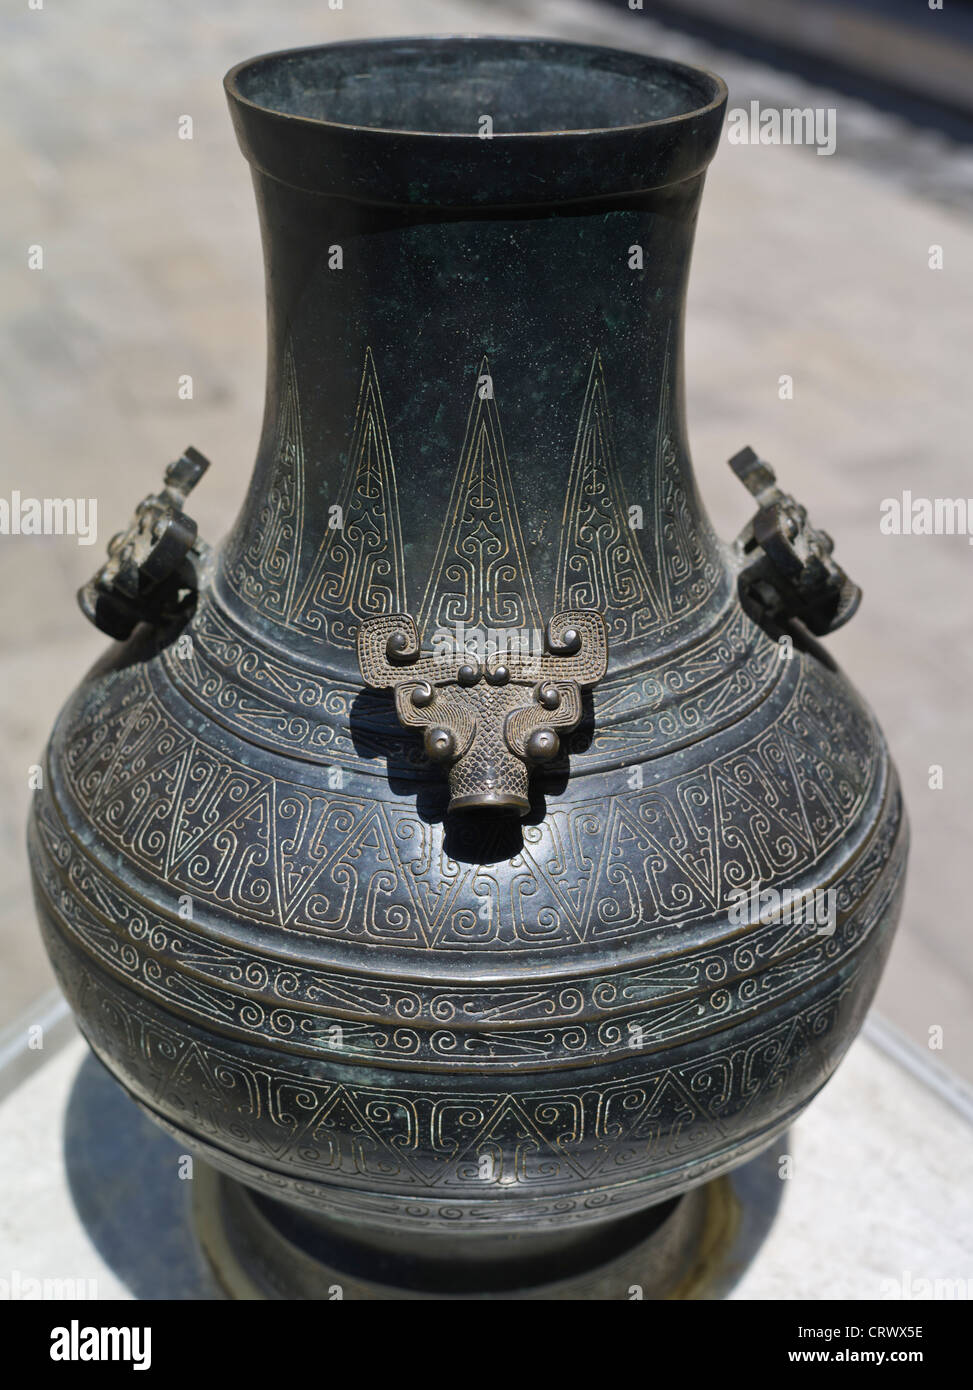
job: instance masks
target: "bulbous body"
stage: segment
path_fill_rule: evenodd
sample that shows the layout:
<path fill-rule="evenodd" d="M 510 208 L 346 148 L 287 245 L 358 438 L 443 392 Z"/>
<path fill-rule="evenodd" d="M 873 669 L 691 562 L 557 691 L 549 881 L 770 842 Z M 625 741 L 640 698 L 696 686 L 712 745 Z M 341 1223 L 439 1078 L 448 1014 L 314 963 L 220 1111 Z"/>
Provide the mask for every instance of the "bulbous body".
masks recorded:
<path fill-rule="evenodd" d="M 245 63 L 227 78 L 232 112 L 255 178 L 267 256 L 270 343 L 266 419 L 252 484 L 235 527 L 202 573 L 196 610 L 180 634 L 115 646 L 68 704 L 55 728 L 29 831 L 39 912 L 51 960 L 93 1049 L 141 1105 L 224 1172 L 388 1248 L 446 1238 L 472 1260 L 501 1233 L 564 1241 L 685 1191 L 759 1151 L 797 1115 L 829 1076 L 860 1025 L 877 983 L 898 913 L 907 837 L 895 772 L 871 712 L 813 643 L 788 653 L 739 603 L 740 554 L 715 538 L 696 492 L 682 420 L 681 338 L 686 275 L 705 165 L 716 147 L 725 97 L 719 80 L 678 65 L 569 45 L 482 39 L 339 45 Z M 526 818 L 446 814 L 449 792 L 416 732 L 399 726 L 390 694 L 363 685 L 354 644 L 363 621 L 412 613 L 418 632 L 517 633 L 529 647 L 563 610 L 603 615 L 609 663 L 555 761 L 533 772 Z M 755 885 L 781 893 L 833 892 L 829 924 L 740 918 L 733 905 Z"/>

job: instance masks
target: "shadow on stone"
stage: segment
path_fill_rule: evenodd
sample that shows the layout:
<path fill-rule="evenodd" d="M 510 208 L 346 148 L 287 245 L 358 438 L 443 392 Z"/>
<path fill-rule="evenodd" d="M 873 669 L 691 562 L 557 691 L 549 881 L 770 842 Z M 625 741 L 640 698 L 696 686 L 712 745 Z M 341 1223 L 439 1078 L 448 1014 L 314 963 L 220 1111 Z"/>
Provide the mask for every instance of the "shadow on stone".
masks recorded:
<path fill-rule="evenodd" d="M 779 1213 L 786 1184 L 779 1176 L 779 1155 L 793 1151 L 792 1134 L 789 1130 L 776 1137 L 768 1148 L 729 1174 L 729 1181 L 737 1203 L 739 1220 L 733 1241 L 711 1283 L 705 1296 L 710 1301 L 727 1297 L 753 1264 Z"/>
<path fill-rule="evenodd" d="M 191 1219 L 192 1182 L 179 1178 L 180 1146 L 140 1111 L 92 1054 L 88 1054 L 75 1079 L 66 1110 L 64 1128 L 64 1154 L 68 1184 L 78 1215 L 100 1255 L 139 1300 L 206 1300 L 220 1297 L 198 1247 Z"/>

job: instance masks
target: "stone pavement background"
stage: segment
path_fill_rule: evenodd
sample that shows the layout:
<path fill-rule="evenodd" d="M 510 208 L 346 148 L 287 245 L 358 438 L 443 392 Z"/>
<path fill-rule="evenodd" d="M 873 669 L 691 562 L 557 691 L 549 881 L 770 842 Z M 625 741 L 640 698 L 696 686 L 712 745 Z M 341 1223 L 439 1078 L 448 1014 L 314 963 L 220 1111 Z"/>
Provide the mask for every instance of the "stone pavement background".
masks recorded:
<path fill-rule="evenodd" d="M 91 1 L 75 7 L 4 0 L 0 65 L 0 157 L 5 191 L 0 242 L 0 496 L 98 496 L 99 541 L 83 548 L 71 537 L 0 538 L 0 1025 L 26 1009 L 51 983 L 34 924 L 23 845 L 28 766 L 37 760 L 58 708 L 105 642 L 77 612 L 73 592 L 97 566 L 105 543 L 186 443 L 195 443 L 214 463 L 192 503 L 202 534 L 215 539 L 228 527 L 245 492 L 261 419 L 264 346 L 262 268 L 248 171 L 232 136 L 220 81 L 230 63 L 264 50 L 363 35 L 459 31 L 542 33 L 653 50 L 713 67 L 729 81 L 731 105 L 834 106 L 838 113 L 838 153 L 825 159 L 809 148 L 722 145 L 708 178 L 689 295 L 687 365 L 690 431 L 701 489 L 720 533 L 734 535 L 750 513 L 750 500 L 724 463 L 744 443 L 752 443 L 837 540 L 837 554 L 866 593 L 862 611 L 829 645 L 883 722 L 903 778 L 915 839 L 902 927 L 877 1004 L 921 1045 L 936 1025 L 944 1029 L 941 1061 L 973 1078 L 973 939 L 969 919 L 973 785 L 973 552 L 964 536 L 886 537 L 879 533 L 880 502 L 889 496 L 972 497 L 970 371 L 973 360 L 973 157 L 949 140 L 659 27 L 642 16 L 577 0 L 348 0 L 335 12 L 322 0 Z M 27 270 L 27 247 L 43 245 L 44 270 Z M 178 378 L 193 375 L 194 400 L 177 398 Z M 778 399 L 780 375 L 794 377 L 794 399 Z M 179 116 L 194 120 L 194 139 L 178 139 Z M 928 788 L 932 763 L 944 768 L 943 790 Z M 932 244 L 943 246 L 943 270 L 927 266 Z"/>

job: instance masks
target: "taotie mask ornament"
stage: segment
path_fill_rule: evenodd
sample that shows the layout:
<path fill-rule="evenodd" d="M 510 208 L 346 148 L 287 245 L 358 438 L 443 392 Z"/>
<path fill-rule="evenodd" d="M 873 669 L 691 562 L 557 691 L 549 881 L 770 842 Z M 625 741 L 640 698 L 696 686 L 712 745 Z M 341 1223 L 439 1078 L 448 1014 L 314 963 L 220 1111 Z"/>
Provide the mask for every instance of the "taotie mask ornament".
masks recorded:
<path fill-rule="evenodd" d="M 576 728 L 582 717 L 582 689 L 591 687 L 604 675 L 607 665 L 607 634 L 600 612 L 574 609 L 554 615 L 547 625 L 547 652 L 526 654 L 518 648 L 480 660 L 464 651 L 447 655 L 421 650 L 417 625 L 409 614 L 393 614 L 368 620 L 359 627 L 357 643 L 359 665 L 365 684 L 376 689 L 393 689 L 399 722 L 408 727 L 423 729 L 426 755 L 449 768 L 450 810 L 489 809 L 524 816 L 529 811 L 528 780 L 530 767 L 550 763 L 560 752 L 560 735 Z"/>

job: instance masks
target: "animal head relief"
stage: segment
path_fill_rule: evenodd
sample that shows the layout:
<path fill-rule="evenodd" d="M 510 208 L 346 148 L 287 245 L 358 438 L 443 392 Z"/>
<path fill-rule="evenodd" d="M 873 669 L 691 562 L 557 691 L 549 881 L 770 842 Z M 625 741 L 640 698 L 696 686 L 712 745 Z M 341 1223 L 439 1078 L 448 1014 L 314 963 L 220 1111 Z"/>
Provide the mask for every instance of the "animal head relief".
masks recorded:
<path fill-rule="evenodd" d="M 547 652 L 525 656 L 518 649 L 481 660 L 464 650 L 450 656 L 421 651 L 416 624 L 407 613 L 371 619 L 362 624 L 358 634 L 358 657 L 363 679 L 369 687 L 393 690 L 398 718 L 404 726 L 421 729 L 428 758 L 448 768 L 451 797 L 448 810 L 494 809 L 524 815 L 529 811 L 528 768 L 556 760 L 561 748 L 561 735 L 576 729 L 583 715 L 582 692 L 601 679 L 607 667 L 607 638 L 601 613 L 580 611 L 556 614 L 547 625 Z"/>

